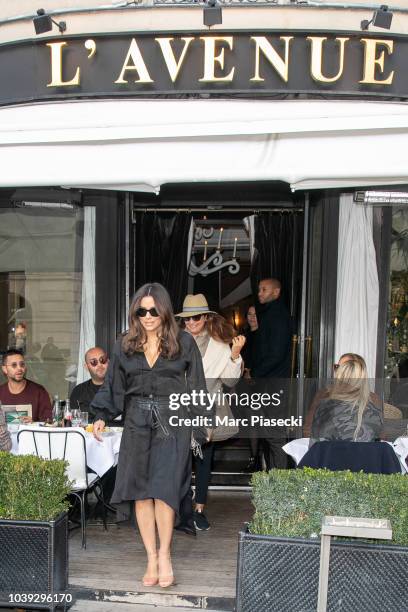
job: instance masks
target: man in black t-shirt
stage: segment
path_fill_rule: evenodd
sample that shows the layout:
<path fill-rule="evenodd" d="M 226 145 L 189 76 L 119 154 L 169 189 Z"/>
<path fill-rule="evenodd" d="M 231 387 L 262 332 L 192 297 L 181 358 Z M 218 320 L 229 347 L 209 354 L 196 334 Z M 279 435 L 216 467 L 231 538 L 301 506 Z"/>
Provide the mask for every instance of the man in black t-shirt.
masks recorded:
<path fill-rule="evenodd" d="M 79 384 L 72 391 L 70 397 L 71 408 L 74 409 L 78 408 L 82 411 L 89 413 L 89 422 L 93 422 L 94 414 L 90 406 L 91 403 L 104 381 L 109 364 L 109 360 L 105 351 L 99 347 L 95 347 L 88 350 L 85 355 L 85 365 L 91 377 L 89 380 Z"/>
<path fill-rule="evenodd" d="M 90 405 L 96 394 L 103 384 L 108 369 L 109 361 L 106 351 L 99 347 L 95 347 L 88 350 L 85 354 L 85 365 L 91 377 L 89 380 L 79 384 L 72 390 L 70 397 L 71 409 L 79 408 L 82 412 L 88 412 L 89 416 L 89 422 L 92 423 L 95 415 L 91 409 Z M 101 478 L 105 501 L 109 502 L 114 489 L 116 474 L 116 466 L 112 466 Z M 95 517 L 101 513 L 101 505 L 99 501 L 94 510 Z M 121 425 L 121 422 L 114 422 L 115 425 Z"/>

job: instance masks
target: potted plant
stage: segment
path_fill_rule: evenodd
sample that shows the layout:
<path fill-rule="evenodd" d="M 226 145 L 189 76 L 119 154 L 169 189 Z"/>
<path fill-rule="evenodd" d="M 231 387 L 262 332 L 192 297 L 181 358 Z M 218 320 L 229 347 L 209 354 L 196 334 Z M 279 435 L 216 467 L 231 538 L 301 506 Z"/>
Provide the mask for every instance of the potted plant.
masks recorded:
<path fill-rule="evenodd" d="M 327 611 L 334 612 L 400 612 L 408 609 L 408 478 L 401 474 L 387 475 L 329 471 L 306 468 L 302 470 L 273 470 L 268 473 L 255 473 L 252 479 L 255 513 L 247 529 L 240 533 L 238 560 L 237 591 L 237 612 L 316 612 L 317 605 L 320 553 L 320 530 L 323 517 L 327 515 L 373 518 L 388 518 L 391 522 L 393 533 L 392 543 L 386 544 L 371 541 L 332 539 L 330 562 Z"/>
<path fill-rule="evenodd" d="M 48 608 L 52 610 L 58 605 L 67 603 L 70 596 L 65 593 L 68 583 L 68 525 L 67 512 L 68 504 L 66 500 L 70 487 L 65 472 L 66 462 L 59 460 L 46 460 L 33 456 L 16 456 L 0 451 L 0 606 L 39 608 Z"/>

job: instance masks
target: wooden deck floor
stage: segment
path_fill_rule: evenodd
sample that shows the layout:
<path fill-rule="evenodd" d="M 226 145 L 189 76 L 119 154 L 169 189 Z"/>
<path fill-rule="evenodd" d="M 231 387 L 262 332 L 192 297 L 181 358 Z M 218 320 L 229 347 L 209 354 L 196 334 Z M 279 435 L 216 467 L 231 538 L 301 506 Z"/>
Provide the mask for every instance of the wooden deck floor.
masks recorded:
<path fill-rule="evenodd" d="M 249 492 L 222 492 L 212 491 L 206 514 L 211 524 L 211 529 L 206 532 L 197 532 L 196 538 L 175 531 L 173 543 L 173 566 L 178 584 L 165 591 L 172 594 L 234 598 L 235 594 L 236 569 L 238 534 L 244 522 L 250 519 L 252 512 Z M 74 532 L 70 538 L 70 585 L 95 590 L 109 590 L 140 593 L 147 592 L 164 594 L 160 587 L 143 588 L 140 580 L 145 568 L 145 554 L 138 532 L 128 524 L 110 526 L 106 533 L 101 525 L 89 526 L 87 530 L 87 549 L 82 551 L 79 531 Z"/>

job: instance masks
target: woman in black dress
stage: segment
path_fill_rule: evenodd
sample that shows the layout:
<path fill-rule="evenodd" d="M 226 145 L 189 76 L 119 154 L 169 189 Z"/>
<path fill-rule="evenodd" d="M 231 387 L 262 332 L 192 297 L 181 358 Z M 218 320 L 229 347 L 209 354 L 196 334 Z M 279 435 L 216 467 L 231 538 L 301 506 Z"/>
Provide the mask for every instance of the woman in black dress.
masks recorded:
<path fill-rule="evenodd" d="M 175 415 L 180 418 L 184 416 L 208 415 L 205 405 L 190 405 L 188 409 L 181 407 L 176 412 L 169 409 L 169 396 L 193 390 L 206 390 L 201 355 L 193 338 L 186 332 L 180 330 L 175 320 L 169 296 L 164 287 L 157 283 L 142 286 L 134 296 L 129 312 L 129 331 L 116 343 L 105 382 L 91 404 L 95 412 L 94 435 L 99 440 L 106 421 L 124 412 L 124 427 L 119 456 L 115 488 L 111 502 L 115 504 L 134 501 L 136 518 L 147 555 L 147 569 L 143 579 L 144 586 L 170 587 L 174 582 L 170 551 L 175 515 L 179 513 L 180 502 L 189 490 L 191 471 L 191 427 L 169 424 L 169 417 Z M 206 430 L 194 429 L 194 439 L 205 442 Z M 159 549 L 156 543 L 156 526 L 158 531 Z"/>

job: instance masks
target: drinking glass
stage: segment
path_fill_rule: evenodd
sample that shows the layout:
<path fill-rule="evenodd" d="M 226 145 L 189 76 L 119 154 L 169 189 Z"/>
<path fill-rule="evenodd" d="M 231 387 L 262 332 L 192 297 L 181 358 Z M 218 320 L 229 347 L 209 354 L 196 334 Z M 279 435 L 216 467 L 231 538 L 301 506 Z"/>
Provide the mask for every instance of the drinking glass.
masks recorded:
<path fill-rule="evenodd" d="M 81 424 L 83 427 L 87 427 L 89 421 L 89 417 L 88 412 L 81 411 Z"/>
<path fill-rule="evenodd" d="M 72 412 L 72 427 L 80 427 L 81 425 L 81 411 L 78 409 L 73 409 Z"/>

